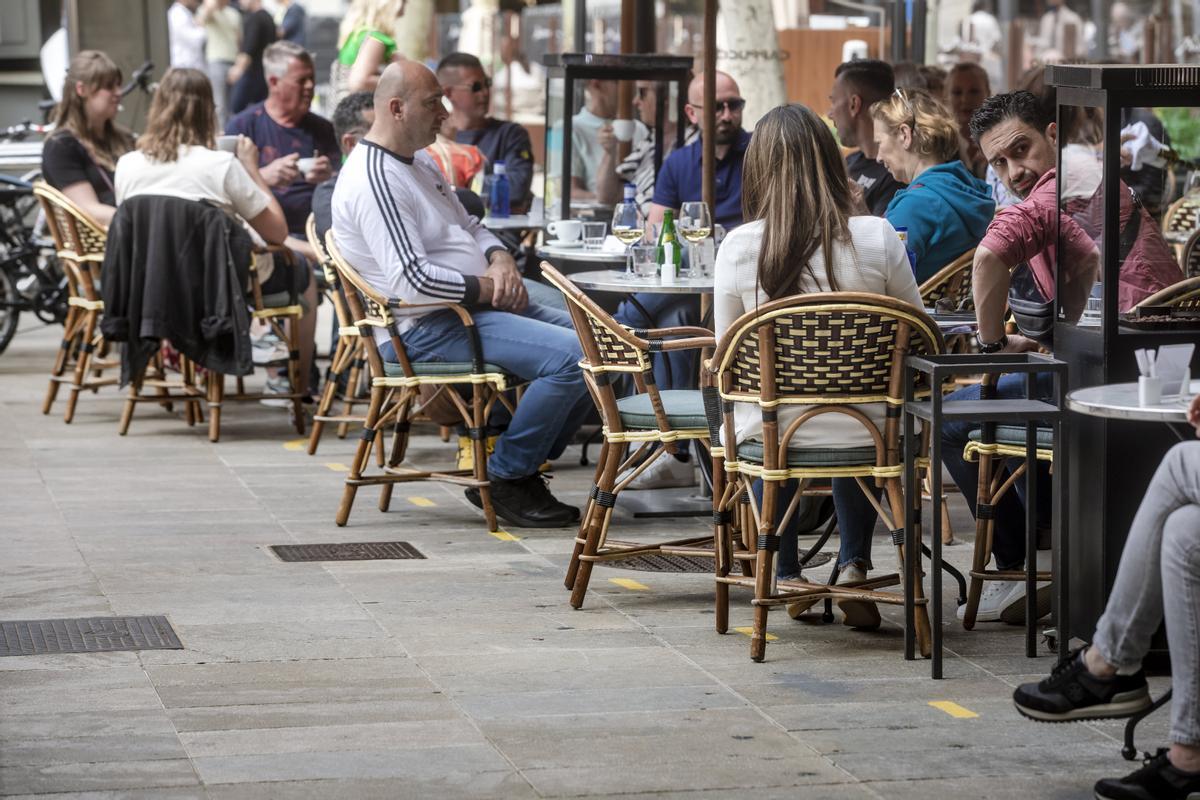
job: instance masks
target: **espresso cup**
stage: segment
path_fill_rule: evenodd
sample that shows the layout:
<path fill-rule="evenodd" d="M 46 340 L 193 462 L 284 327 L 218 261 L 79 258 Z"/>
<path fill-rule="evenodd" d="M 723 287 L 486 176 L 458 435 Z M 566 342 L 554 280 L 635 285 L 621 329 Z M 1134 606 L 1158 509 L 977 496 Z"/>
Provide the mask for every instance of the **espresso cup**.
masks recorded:
<path fill-rule="evenodd" d="M 547 231 L 561 241 L 568 242 L 578 241 L 582 233 L 582 222 L 577 220 L 559 220 L 550 223 L 547 227 Z"/>
<path fill-rule="evenodd" d="M 309 157 L 307 158 L 299 158 L 296 163 L 297 168 L 302 175 L 307 175 L 312 170 L 315 165 L 316 157 Z"/>
<path fill-rule="evenodd" d="M 612 122 L 612 129 L 617 140 L 621 142 L 627 142 L 632 140 L 634 132 L 634 120 L 617 119 Z"/>
<path fill-rule="evenodd" d="M 216 138 L 216 149 L 225 152 L 236 153 L 237 144 L 239 139 L 239 135 L 223 135 Z"/>

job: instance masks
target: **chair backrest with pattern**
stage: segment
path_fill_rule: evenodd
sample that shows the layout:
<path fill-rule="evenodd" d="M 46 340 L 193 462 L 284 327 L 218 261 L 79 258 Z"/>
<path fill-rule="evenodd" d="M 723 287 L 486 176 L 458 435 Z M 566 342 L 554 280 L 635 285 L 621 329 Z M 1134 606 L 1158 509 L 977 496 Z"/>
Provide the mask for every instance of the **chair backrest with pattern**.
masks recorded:
<path fill-rule="evenodd" d="M 106 242 L 106 233 L 103 227 L 62 193 L 43 181 L 36 181 L 33 190 L 44 212 L 60 261 L 65 265 L 72 293 L 90 300 L 100 300 L 95 284 L 103 261 Z"/>
<path fill-rule="evenodd" d="M 865 293 L 836 292 L 799 295 L 772 301 L 742 315 L 723 333 L 710 364 L 726 409 L 726 437 L 732 436 L 732 402 L 758 403 L 763 414 L 764 449 L 773 455 L 781 438 L 777 423 L 777 408 L 788 405 L 821 406 L 865 420 L 849 405 L 883 402 L 897 408 L 903 403 L 904 358 L 909 355 L 942 353 L 945 347 L 939 328 L 922 310 L 890 297 Z M 889 451 L 897 452 L 898 417 L 889 415 L 885 435 Z"/>
<path fill-rule="evenodd" d="M 943 305 L 949 305 L 946 311 L 973 310 L 972 279 L 973 263 L 975 247 L 955 259 L 924 282 L 919 289 L 924 305 L 931 308 L 936 307 L 939 301 L 943 301 Z"/>
<path fill-rule="evenodd" d="M 1164 233 L 1187 233 L 1200 228 L 1200 198 L 1192 197 L 1183 197 L 1170 205 L 1164 214 L 1162 224 Z"/>
<path fill-rule="evenodd" d="M 1181 267 L 1185 276 L 1189 278 L 1200 277 L 1200 228 L 1197 228 L 1192 234 L 1185 245 L 1182 252 Z"/>
<path fill-rule="evenodd" d="M 1167 306 L 1178 309 L 1200 310 L 1200 276 L 1193 276 L 1163 289 L 1158 292 L 1143 299 L 1137 306 Z"/>
<path fill-rule="evenodd" d="M 385 377 L 384 363 L 373 334 L 376 328 L 387 331 L 398 359 L 407 376 L 413 373 L 403 346 L 394 328 L 392 315 L 389 311 L 387 298 L 363 279 L 356 269 L 344 259 L 336 245 L 335 232 L 331 229 L 325 236 L 325 249 L 334 268 L 344 283 L 346 301 L 350 318 L 360 331 L 372 377 Z"/>
<path fill-rule="evenodd" d="M 551 264 L 543 260 L 541 267 L 543 276 L 564 294 L 584 356 L 581 365 L 605 425 L 612 431 L 622 430 L 616 403 L 616 393 L 612 383 L 623 373 L 632 375 L 638 392 L 649 394 L 661 430 L 669 430 L 658 389 L 654 381 L 649 343 L 619 323 Z"/>
<path fill-rule="evenodd" d="M 354 320 L 348 307 L 341 281 L 323 242 L 316 229 L 315 217 L 311 212 L 306 221 L 305 229 L 308 242 L 320 260 L 320 265 L 328 287 L 327 294 L 333 305 L 340 329 L 354 327 Z"/>

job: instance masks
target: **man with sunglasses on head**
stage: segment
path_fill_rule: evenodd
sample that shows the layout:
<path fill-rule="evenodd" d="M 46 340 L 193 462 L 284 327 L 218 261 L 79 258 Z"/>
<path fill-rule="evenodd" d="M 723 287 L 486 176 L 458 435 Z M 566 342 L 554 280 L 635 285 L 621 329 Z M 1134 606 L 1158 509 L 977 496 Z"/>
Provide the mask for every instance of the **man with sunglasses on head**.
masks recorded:
<path fill-rule="evenodd" d="M 478 58 L 468 53 L 454 52 L 443 58 L 436 68 L 436 75 L 451 109 L 450 121 L 457 131 L 455 138 L 458 143 L 472 145 L 478 148 L 489 161 L 488 172 L 497 161 L 504 161 L 510 185 L 511 204 L 513 213 L 526 213 L 532 199 L 531 186 L 534 168 L 530 135 L 524 127 L 514 122 L 501 120 L 489 116 L 492 82 L 486 75 Z"/>
<path fill-rule="evenodd" d="M 845 158 L 849 177 L 862 188 L 866 206 L 872 215 L 883 217 L 894 194 L 905 186 L 894 178 L 885 166 L 877 160 L 878 146 L 874 139 L 874 123 L 869 109 L 873 104 L 892 95 L 895 89 L 895 78 L 892 66 L 883 61 L 872 59 L 860 59 L 839 64 L 835 72 L 835 80 L 829 96 L 830 104 L 828 115 L 834 124 L 839 141 L 845 147 L 858 149 Z"/>

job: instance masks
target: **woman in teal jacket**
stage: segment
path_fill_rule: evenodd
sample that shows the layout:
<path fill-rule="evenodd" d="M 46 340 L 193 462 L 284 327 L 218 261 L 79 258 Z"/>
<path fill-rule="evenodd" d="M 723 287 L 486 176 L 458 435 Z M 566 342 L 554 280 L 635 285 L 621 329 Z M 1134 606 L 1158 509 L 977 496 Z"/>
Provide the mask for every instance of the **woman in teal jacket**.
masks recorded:
<path fill-rule="evenodd" d="M 959 159 L 959 135 L 954 119 L 945 106 L 925 91 L 898 89 L 893 95 L 872 105 L 878 157 L 897 181 L 908 184 L 907 188 L 897 192 L 887 207 L 885 216 L 894 228 L 907 228 L 907 247 L 915 256 L 916 279 L 920 284 L 959 256 L 975 247 L 982 238 L 995 212 L 995 205 L 987 183 L 974 177 Z"/>

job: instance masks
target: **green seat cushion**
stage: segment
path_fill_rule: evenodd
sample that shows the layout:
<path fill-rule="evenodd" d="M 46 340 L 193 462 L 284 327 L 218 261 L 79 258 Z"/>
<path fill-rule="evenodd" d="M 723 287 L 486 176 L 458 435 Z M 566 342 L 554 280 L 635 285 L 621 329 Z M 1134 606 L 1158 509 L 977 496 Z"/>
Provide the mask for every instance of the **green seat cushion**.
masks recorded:
<path fill-rule="evenodd" d="M 996 443 L 1005 445 L 1020 447 L 1026 447 L 1026 431 L 1024 426 L 1008 425 L 998 425 L 996 429 Z M 1038 426 L 1036 430 L 1036 441 L 1038 449 L 1051 449 L 1053 445 L 1053 428 Z M 969 433 L 969 440 L 977 442 L 981 441 L 981 429 L 975 429 Z"/>
<path fill-rule="evenodd" d="M 872 446 L 845 448 L 788 448 L 787 467 L 843 467 L 872 465 L 876 464 L 876 449 Z M 763 463 L 764 446 L 760 441 L 746 441 L 737 446 L 737 460 L 759 464 Z"/>
<path fill-rule="evenodd" d="M 472 373 L 472 364 L 468 362 L 418 362 L 412 364 L 413 372 L 419 376 L 460 375 Z M 384 362 L 385 375 L 389 377 L 403 377 L 404 373 L 400 363 Z M 503 368 L 497 365 L 484 362 L 484 372 L 505 374 Z"/>
<path fill-rule="evenodd" d="M 673 429 L 684 429 L 707 428 L 708 424 L 704 409 L 702 396 L 699 390 L 664 390 L 659 392 L 669 425 Z M 649 394 L 637 394 L 618 399 L 617 404 L 622 424 L 629 429 L 658 429 L 658 424 L 654 414 Z"/>

